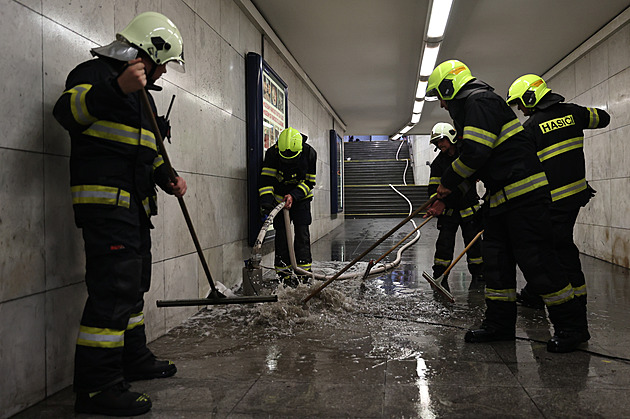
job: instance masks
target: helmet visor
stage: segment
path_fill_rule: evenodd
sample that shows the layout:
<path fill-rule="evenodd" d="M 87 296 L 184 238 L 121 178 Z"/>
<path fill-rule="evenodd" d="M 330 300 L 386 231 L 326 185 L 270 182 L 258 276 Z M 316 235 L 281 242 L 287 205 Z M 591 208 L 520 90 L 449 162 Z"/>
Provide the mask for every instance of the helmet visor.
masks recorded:
<path fill-rule="evenodd" d="M 184 62 L 181 61 L 176 59 L 172 59 L 174 60 L 171 60 L 166 63 L 169 70 L 170 69 L 171 69 L 180 73 L 185 73 L 185 66 Z"/>
<path fill-rule="evenodd" d="M 300 151 L 293 151 L 289 149 L 287 149 L 283 151 L 281 149 L 279 152 L 280 156 L 285 159 L 292 159 L 296 157 L 300 154 Z"/>

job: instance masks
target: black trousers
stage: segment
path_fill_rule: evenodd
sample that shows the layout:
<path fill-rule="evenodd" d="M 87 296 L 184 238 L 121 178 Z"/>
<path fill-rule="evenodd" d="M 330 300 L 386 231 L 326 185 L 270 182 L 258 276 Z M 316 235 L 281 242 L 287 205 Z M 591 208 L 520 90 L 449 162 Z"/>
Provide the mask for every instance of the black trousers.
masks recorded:
<path fill-rule="evenodd" d="M 310 232 L 309 227 L 312 221 L 310 200 L 294 202 L 289 212 L 290 218 L 294 225 L 294 248 L 297 264 L 309 271 L 312 263 Z M 274 227 L 276 231 L 275 240 L 275 266 L 281 276 L 285 276 L 290 275 L 290 270 L 288 269 L 291 265 L 288 245 L 285 228 L 284 214 L 281 211 L 274 219 Z"/>
<path fill-rule="evenodd" d="M 487 216 L 484 220 L 485 226 L 483 252 L 484 265 L 484 277 L 486 281 L 486 316 L 484 323 L 506 330 L 514 330 L 516 321 L 516 264 L 521 269 L 527 281 L 528 288 L 538 295 L 547 295 L 569 291 L 569 300 L 551 304 L 546 302 L 550 319 L 557 330 L 567 329 L 577 329 L 586 327 L 586 319 L 581 308 L 581 304 L 572 296 L 572 290 L 567 276 L 559 262 L 553 243 L 552 224 L 548 205 L 542 201 L 528 203 L 494 216 Z"/>
<path fill-rule="evenodd" d="M 81 320 L 80 333 L 77 343 L 75 357 L 74 388 L 76 392 L 94 392 L 106 388 L 123 380 L 123 366 L 142 361 L 152 355 L 146 344 L 143 310 L 144 303 L 143 296 L 149 290 L 151 275 L 151 241 L 149 221 L 142 215 L 140 226 L 136 226 L 115 220 L 97 219 L 82 228 L 85 246 L 86 260 L 86 281 L 88 296 Z"/>
<path fill-rule="evenodd" d="M 434 257 L 433 273 L 433 277 L 437 278 L 446 270 L 453 260 L 457 230 L 461 227 L 462 236 L 466 247 L 472 240 L 482 230 L 481 221 L 481 214 L 477 213 L 463 219 L 458 213 L 451 216 L 442 216 L 438 217 L 437 227 L 439 231 Z M 468 269 L 471 275 L 479 275 L 483 273 L 482 250 L 482 245 L 481 240 L 477 240 L 467 252 L 467 257 Z"/>

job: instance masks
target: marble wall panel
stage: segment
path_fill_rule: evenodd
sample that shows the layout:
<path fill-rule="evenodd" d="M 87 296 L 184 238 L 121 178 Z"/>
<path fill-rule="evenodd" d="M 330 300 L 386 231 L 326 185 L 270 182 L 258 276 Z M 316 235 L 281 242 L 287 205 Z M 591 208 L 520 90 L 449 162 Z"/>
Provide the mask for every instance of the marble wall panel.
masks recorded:
<path fill-rule="evenodd" d="M 195 74 L 195 88 L 194 90 L 199 97 L 219 107 L 223 107 L 224 98 L 221 96 L 224 82 L 222 71 L 222 45 L 225 44 L 218 33 L 204 22 L 201 18 L 197 17 L 195 21 L 197 35 L 195 41 L 197 56 L 197 60 L 199 65 Z"/>
<path fill-rule="evenodd" d="M 166 142 L 166 147 L 171 163 L 177 172 L 181 172 L 182 177 L 187 173 L 194 173 L 198 172 L 198 162 L 197 143 L 202 134 L 198 128 L 198 120 L 200 112 L 201 101 L 194 95 L 184 90 L 165 83 L 165 88 L 163 92 L 158 92 L 152 95 L 157 99 L 165 102 L 159 111 L 163 114 L 167 112 L 168 106 L 173 94 L 176 95 L 170 116 L 172 139 L 171 143 Z"/>
<path fill-rule="evenodd" d="M 224 119 L 226 125 L 220 143 L 221 156 L 222 160 L 221 169 L 221 175 L 224 176 L 237 179 L 247 179 L 247 161 L 246 124 L 244 120 L 231 116 Z"/>
<path fill-rule="evenodd" d="M 574 229 L 574 241 L 580 252 L 591 255 L 593 252 L 593 231 L 590 225 L 586 225 L 582 223 L 579 220 Z M 583 209 L 580 214 L 584 213 Z"/>
<path fill-rule="evenodd" d="M 625 229 L 626 231 L 630 230 L 630 178 L 624 178 L 610 179 L 610 186 L 611 192 L 610 201 L 611 209 L 610 226 L 612 227 Z"/>
<path fill-rule="evenodd" d="M 0 186 L 0 247 L 2 254 L 0 261 L 0 302 L 43 291 L 45 287 L 45 259 L 43 242 L 44 236 L 44 200 L 43 155 L 7 149 L 0 149 L 0 179 L 11 179 Z"/>
<path fill-rule="evenodd" d="M 164 272 L 165 278 L 164 295 L 166 300 L 185 299 L 193 299 L 198 297 L 199 282 L 198 281 L 199 276 L 197 259 L 199 258 L 195 252 L 164 261 Z M 195 307 L 169 307 L 162 310 L 168 310 L 166 317 L 166 328 L 169 330 L 175 327 L 199 310 Z"/>
<path fill-rule="evenodd" d="M 164 261 L 152 264 L 152 269 L 151 286 L 149 292 L 144 295 L 145 305 L 143 310 L 145 318 L 146 333 L 148 342 L 154 340 L 167 332 L 166 321 L 170 308 L 164 307 L 165 308 L 157 307 L 156 300 L 165 300 L 165 286 Z"/>
<path fill-rule="evenodd" d="M 611 227 L 605 226 L 592 226 L 591 228 L 593 232 L 592 249 L 591 256 L 604 260 L 608 261 L 612 261 L 612 250 L 611 231 Z"/>
<path fill-rule="evenodd" d="M 0 112 L 3 116 L 0 123 L 0 129 L 3 134 L 0 138 L 0 147 L 7 147 L 17 149 L 33 151 L 41 151 L 43 146 L 42 133 L 42 17 L 28 8 L 13 2 L 4 2 L 0 16 L 0 36 L 8 40 L 19 40 L 19 48 L 5 47 L 0 65 L 0 71 L 3 76 L 2 91 L 3 99 L 0 103 Z"/>
<path fill-rule="evenodd" d="M 219 283 L 224 285 L 223 260 L 223 245 L 204 250 L 204 256 L 210 272 L 211 277 L 216 287 L 219 286 Z M 199 259 L 198 273 L 199 271 L 199 294 L 200 298 L 204 298 L 209 295 L 210 289 L 208 278 Z"/>
<path fill-rule="evenodd" d="M 615 74 L 609 80 L 609 88 L 610 96 L 608 101 L 611 118 L 610 130 L 625 126 L 630 124 L 630 91 L 627 86 L 630 86 L 630 68 L 628 68 Z"/>
<path fill-rule="evenodd" d="M 216 32 L 220 32 L 221 18 L 221 0 L 193 0 L 194 5 L 193 7 L 196 13 Z"/>
<path fill-rule="evenodd" d="M 626 228 L 611 228 L 612 263 L 626 267 L 630 267 L 630 229 Z M 626 207 L 626 214 L 628 207 Z"/>
<path fill-rule="evenodd" d="M 151 235 L 152 245 L 151 249 L 152 255 L 152 259 L 154 263 L 165 260 L 164 251 L 166 243 L 165 244 L 164 230 L 165 222 L 168 222 L 164 216 L 165 201 L 173 199 L 172 197 L 160 190 L 158 190 L 158 215 L 151 218 L 151 222 L 154 227 L 151 231 Z"/>
<path fill-rule="evenodd" d="M 114 0 L 114 31 L 111 35 L 113 40 L 114 34 L 123 30 L 132 20 L 136 16 L 142 12 L 151 11 L 162 13 L 161 7 L 162 1 L 160 0 Z M 168 14 L 167 17 L 171 18 Z M 181 30 L 182 28 L 177 28 Z"/>
<path fill-rule="evenodd" d="M 630 67 L 630 54 L 628 51 L 628 45 L 630 45 L 630 25 L 625 25 L 616 32 L 606 41 L 605 46 L 608 51 L 609 76 L 611 77 L 624 70 Z"/>
<path fill-rule="evenodd" d="M 588 183 L 598 192 L 589 203 L 587 207 L 590 214 L 590 218 L 589 222 L 594 225 L 603 226 L 610 226 L 611 218 L 611 187 L 610 180 L 595 180 Z"/>
<path fill-rule="evenodd" d="M 162 13 L 172 20 L 179 30 L 184 41 L 184 56 L 186 73 L 181 73 L 170 69 L 163 77 L 163 78 L 189 92 L 194 92 L 198 90 L 196 85 L 198 73 L 204 70 L 204 66 L 203 59 L 199 58 L 199 53 L 197 44 L 198 34 L 196 34 L 196 21 L 198 17 L 188 5 L 180 1 L 162 1 Z"/>
<path fill-rule="evenodd" d="M 609 51 L 606 40 L 604 43 L 595 48 L 590 53 L 590 63 L 591 85 L 595 86 L 609 78 Z"/>
<path fill-rule="evenodd" d="M 45 317 L 46 329 L 46 395 L 51 395 L 67 386 L 72 384 L 74 367 L 74 353 L 82 314 L 87 295 L 86 285 L 82 282 L 73 285 L 55 289 L 46 293 Z"/>
<path fill-rule="evenodd" d="M 16 2 L 25 6 L 33 10 L 38 13 L 41 13 L 42 9 L 42 0 L 15 0 Z M 10 1 L 11 0 L 6 0 L 2 2 L 5 3 L 9 3 Z"/>
<path fill-rule="evenodd" d="M 262 37 L 257 28 L 252 24 L 244 13 L 240 13 L 239 28 L 240 49 L 238 51 L 243 58 L 250 52 L 261 53 Z"/>
<path fill-rule="evenodd" d="M 229 116 L 226 112 L 215 106 L 199 99 L 200 105 L 196 120 L 196 128 L 198 137 L 194 152 L 197 160 L 195 166 L 198 172 L 207 175 L 223 175 L 223 157 L 221 153 L 222 145 L 224 138 L 224 129 L 226 129 L 226 122 Z"/>
<path fill-rule="evenodd" d="M 610 167 L 611 153 L 612 152 L 609 133 L 596 131 L 600 134 L 585 139 L 585 146 L 584 150 L 585 154 L 585 159 L 590 163 L 586 164 L 589 168 L 589 176 L 587 176 L 587 180 L 596 180 L 609 179 L 611 171 Z M 587 144 L 589 145 L 587 149 Z"/>
<path fill-rule="evenodd" d="M 223 39 L 236 50 L 240 50 L 240 34 L 239 27 L 241 11 L 233 0 L 221 0 L 221 15 L 220 34 Z"/>
<path fill-rule="evenodd" d="M 167 195 L 163 198 L 164 204 L 164 209 L 162 215 L 164 218 L 164 258 L 169 259 L 181 255 L 195 252 L 195 246 L 192 239 L 181 208 L 177 198 L 173 196 Z M 197 222 L 197 209 L 198 201 L 196 196 L 197 194 L 198 176 L 190 174 L 185 177 L 188 189 L 184 197 L 184 202 L 192 221 L 195 230 L 200 228 Z"/>
<path fill-rule="evenodd" d="M 245 119 L 245 59 L 231 46 L 223 42 L 220 49 L 221 51 L 221 90 L 222 106 L 225 111 L 244 121 Z"/>
<path fill-rule="evenodd" d="M 222 216 L 222 205 L 224 201 L 232 199 L 230 194 L 226 195 L 221 195 L 222 190 L 219 186 L 224 182 L 223 178 L 212 176 L 203 176 L 199 181 L 197 190 L 195 195 L 198 202 L 198 211 L 194 222 L 199 225 L 197 235 L 203 249 L 215 246 L 222 242 L 221 227 L 226 221 Z"/>
<path fill-rule="evenodd" d="M 588 90 L 593 86 L 591 74 L 591 55 L 592 54 L 588 53 L 575 62 L 576 88 L 576 97 L 582 94 Z"/>
<path fill-rule="evenodd" d="M 45 233 L 46 289 L 49 290 L 63 286 L 83 282 L 85 271 L 85 260 L 84 245 L 81 232 L 75 225 L 69 183 L 69 158 L 60 156 L 44 155 L 44 161 L 45 199 L 44 203 L 45 213 Z"/>
<path fill-rule="evenodd" d="M 628 145 L 628 138 L 630 138 L 630 125 L 626 125 L 615 130 L 610 131 L 609 139 L 611 152 L 609 162 L 610 160 L 610 176 L 613 178 L 630 177 L 630 148 Z"/>
<path fill-rule="evenodd" d="M 567 101 L 571 101 L 575 98 L 576 94 L 576 83 L 575 66 L 576 65 L 572 64 L 561 72 L 552 78 L 546 80 L 548 87 L 555 92 L 560 94 L 564 96 Z"/>
<path fill-rule="evenodd" d="M 246 189 L 247 185 L 246 181 L 237 179 L 225 179 L 218 184 L 219 191 L 221 197 L 220 210 L 221 218 L 219 221 L 219 231 L 222 245 L 223 244 L 247 238 L 247 204 Z"/>
<path fill-rule="evenodd" d="M 3 372 L 0 376 L 0 411 L 2 415 L 8 417 L 26 408 L 45 397 L 46 383 L 45 295 L 42 293 L 0 304 L 0 334 L 3 338 L 2 357 L 0 357 L 0 367 Z"/>
<path fill-rule="evenodd" d="M 47 0 L 42 2 L 43 6 L 43 14 L 53 21 L 77 33 L 81 34 L 85 37 L 100 45 L 105 45 L 114 40 L 115 31 L 114 28 L 114 2 L 97 2 L 89 0 Z"/>
<path fill-rule="evenodd" d="M 223 248 L 222 269 L 223 277 L 222 284 L 231 289 L 236 289 L 242 282 L 243 273 L 241 272 L 244 265 L 244 260 L 249 258 L 249 254 L 244 251 L 248 248 L 245 241 L 234 241 L 236 242 L 227 243 L 222 246 Z"/>

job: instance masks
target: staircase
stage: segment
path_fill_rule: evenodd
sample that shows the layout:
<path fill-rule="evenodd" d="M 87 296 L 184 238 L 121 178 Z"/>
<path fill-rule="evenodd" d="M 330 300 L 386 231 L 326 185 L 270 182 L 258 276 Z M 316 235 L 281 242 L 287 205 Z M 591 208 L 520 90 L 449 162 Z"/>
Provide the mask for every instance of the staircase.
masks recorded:
<path fill-rule="evenodd" d="M 411 202 L 414 210 L 422 205 L 428 198 L 427 187 L 414 185 L 413 173 L 409 158 L 409 149 L 407 143 L 403 143 L 396 161 L 396 155 L 401 143 L 397 141 L 374 141 L 370 142 L 344 142 L 344 164 L 345 218 L 406 217 L 410 210 L 408 202 L 392 189 L 390 183 Z M 405 174 L 406 186 L 402 175 Z"/>

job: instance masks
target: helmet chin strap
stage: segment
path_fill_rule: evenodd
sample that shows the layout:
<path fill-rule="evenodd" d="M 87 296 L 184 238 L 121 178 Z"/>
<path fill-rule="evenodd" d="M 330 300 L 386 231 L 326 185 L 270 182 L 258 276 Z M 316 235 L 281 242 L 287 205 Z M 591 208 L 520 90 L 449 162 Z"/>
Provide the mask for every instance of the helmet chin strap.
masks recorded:
<path fill-rule="evenodd" d="M 156 63 L 151 60 L 152 65 L 150 70 L 151 71 L 147 72 L 145 67 L 145 71 L 147 79 L 147 83 L 146 87 L 148 90 L 161 91 L 163 87 L 155 85 L 153 80 L 152 78 L 156 71 L 158 66 Z"/>

